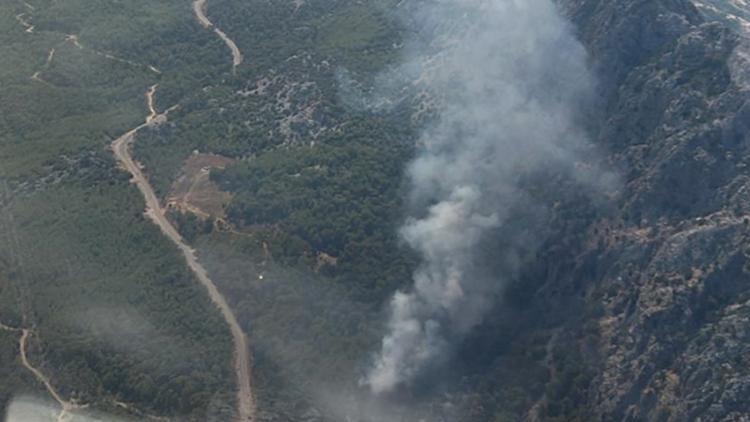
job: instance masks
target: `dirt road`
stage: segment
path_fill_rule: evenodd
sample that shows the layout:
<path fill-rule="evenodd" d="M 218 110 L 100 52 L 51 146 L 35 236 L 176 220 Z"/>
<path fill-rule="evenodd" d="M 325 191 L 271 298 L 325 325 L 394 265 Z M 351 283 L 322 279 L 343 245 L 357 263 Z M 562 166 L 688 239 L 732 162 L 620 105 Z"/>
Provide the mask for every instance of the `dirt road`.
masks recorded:
<path fill-rule="evenodd" d="M 71 412 L 77 409 L 82 409 L 88 407 L 72 401 L 68 401 L 64 400 L 52 385 L 48 377 L 30 363 L 27 353 L 28 338 L 33 334 L 29 329 L 16 328 L 0 323 L 0 330 L 21 333 L 19 344 L 19 349 L 22 366 L 31 372 L 38 381 L 44 385 L 46 389 L 55 401 L 59 404 L 61 409 L 56 419 L 57 422 L 64 422 L 69 421 L 72 417 Z"/>
<path fill-rule="evenodd" d="M 126 170 L 132 175 L 133 179 L 146 201 L 146 214 L 181 251 L 189 267 L 201 283 L 208 291 L 210 297 L 219 309 L 230 329 L 234 345 L 234 364 L 238 387 L 238 420 L 242 422 L 253 421 L 255 416 L 255 403 L 251 385 L 251 373 L 250 364 L 251 360 L 247 339 L 227 301 L 209 277 L 206 270 L 198 261 L 194 251 L 183 239 L 179 233 L 166 217 L 164 211 L 153 189 L 142 172 L 139 164 L 134 161 L 130 153 L 130 147 L 133 142 L 138 131 L 149 126 L 159 124 L 166 121 L 169 110 L 161 114 L 157 113 L 154 106 L 154 97 L 157 86 L 153 85 L 146 93 L 146 98 L 150 113 L 145 123 L 126 133 L 112 143 L 112 148 L 117 159 Z"/>
<path fill-rule="evenodd" d="M 141 64 L 135 62 L 130 60 L 121 58 L 108 53 L 103 52 L 92 48 L 88 48 L 81 44 L 77 35 L 72 34 L 68 34 L 65 39 L 65 42 L 69 42 L 77 48 L 81 50 L 86 49 L 93 53 L 97 55 L 105 58 L 109 60 L 127 64 L 136 67 L 145 68 L 152 72 L 156 74 L 161 74 L 162 72 L 153 65 Z M 51 55 L 47 65 L 48 67 L 51 60 Z"/>
<path fill-rule="evenodd" d="M 28 340 L 31 334 L 31 331 L 27 329 L 21 329 L 21 336 L 19 342 L 19 346 L 22 365 L 32 373 L 45 387 L 49 393 L 61 407 L 61 410 L 57 417 L 57 422 L 64 422 L 69 420 L 73 417 L 70 412 L 76 409 L 80 409 L 85 407 L 74 402 L 64 400 L 51 384 L 49 380 L 41 371 L 36 368 L 29 362 L 27 354 L 27 346 Z"/>
<path fill-rule="evenodd" d="M 207 17 L 205 13 L 207 0 L 194 0 L 193 5 L 193 9 L 196 17 L 199 22 L 204 28 L 213 30 L 224 42 L 229 48 L 232 54 L 233 60 L 233 70 L 243 62 L 243 56 L 240 50 L 234 41 L 230 38 L 221 30 L 214 25 Z"/>

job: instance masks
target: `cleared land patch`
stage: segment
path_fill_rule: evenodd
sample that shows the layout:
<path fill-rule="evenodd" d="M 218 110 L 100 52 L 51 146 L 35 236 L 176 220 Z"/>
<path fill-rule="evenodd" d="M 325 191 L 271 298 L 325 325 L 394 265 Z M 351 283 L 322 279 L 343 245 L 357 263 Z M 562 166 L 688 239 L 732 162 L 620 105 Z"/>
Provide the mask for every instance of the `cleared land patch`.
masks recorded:
<path fill-rule="evenodd" d="M 221 190 L 217 184 L 210 179 L 210 173 L 212 169 L 223 169 L 234 162 L 233 159 L 214 154 L 193 153 L 185 162 L 180 175 L 173 184 L 172 189 L 167 199 L 167 207 L 173 209 L 192 213 L 202 219 L 216 218 L 225 219 L 225 207 L 230 201 L 233 196 L 229 193 Z"/>

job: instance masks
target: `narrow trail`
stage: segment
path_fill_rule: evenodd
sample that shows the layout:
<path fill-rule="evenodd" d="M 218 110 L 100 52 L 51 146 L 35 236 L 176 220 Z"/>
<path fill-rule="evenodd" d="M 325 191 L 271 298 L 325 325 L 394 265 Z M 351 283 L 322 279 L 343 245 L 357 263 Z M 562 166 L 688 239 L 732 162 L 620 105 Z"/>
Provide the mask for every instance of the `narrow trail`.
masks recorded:
<path fill-rule="evenodd" d="M 26 13 L 21 13 L 17 15 L 16 14 L 15 18 L 25 29 L 26 34 L 27 33 L 32 33 L 34 32 L 35 26 L 31 24 L 28 20 L 25 19 Z"/>
<path fill-rule="evenodd" d="M 57 417 L 57 422 L 65 422 L 71 420 L 72 416 L 70 412 L 77 409 L 85 408 L 86 406 L 80 405 L 74 402 L 64 400 L 57 391 L 51 384 L 49 380 L 41 371 L 36 368 L 29 362 L 27 354 L 27 345 L 29 337 L 32 335 L 30 330 L 26 329 L 21 330 L 22 335 L 19 341 L 19 346 L 22 363 L 23 366 L 33 373 L 36 378 L 42 383 L 57 403 L 61 406 L 61 410 Z"/>
<path fill-rule="evenodd" d="M 28 356 L 28 338 L 34 334 L 30 329 L 17 328 L 8 326 L 0 322 L 0 331 L 5 331 L 22 334 L 19 340 L 19 349 L 22 366 L 32 373 L 37 380 L 44 385 L 49 394 L 57 402 L 60 407 L 60 411 L 56 418 L 56 422 L 67 422 L 73 419 L 75 410 L 80 410 L 88 408 L 88 405 L 83 405 L 72 400 L 68 401 L 64 400 L 57 390 L 52 385 L 48 377 L 30 363 Z M 168 422 L 169 418 L 146 414 L 132 406 L 122 402 L 117 401 L 113 401 L 115 405 L 123 408 L 130 412 L 155 421 L 164 422 Z"/>
<path fill-rule="evenodd" d="M 82 50 L 86 49 L 99 56 L 106 58 L 106 59 L 122 63 L 127 64 L 134 67 L 145 68 L 152 72 L 156 74 L 161 74 L 162 72 L 153 65 L 142 64 L 126 59 L 121 58 L 108 53 L 107 53 L 91 48 L 84 47 L 80 42 L 78 36 L 73 34 L 68 34 L 64 40 L 74 45 L 78 49 Z"/>
<path fill-rule="evenodd" d="M 214 25 L 206 16 L 206 4 L 207 0 L 194 0 L 193 5 L 193 9 L 197 19 L 202 26 L 207 29 L 212 29 L 221 38 L 231 51 L 233 59 L 233 72 L 243 61 L 243 56 L 240 50 L 234 41 L 230 38 L 221 30 Z"/>
<path fill-rule="evenodd" d="M 148 90 L 146 94 L 147 104 L 148 109 L 150 114 L 146 117 L 146 124 L 148 124 L 158 117 L 158 113 L 155 107 L 155 95 L 158 85 L 152 85 Z"/>
<path fill-rule="evenodd" d="M 48 377 L 30 363 L 27 352 L 28 340 L 32 334 L 32 330 L 10 327 L 4 324 L 0 323 L 0 330 L 21 333 L 19 341 L 19 348 L 22 365 L 33 374 L 38 381 L 43 384 L 48 392 L 56 402 L 60 405 L 61 409 L 56 419 L 57 422 L 64 422 L 69 421 L 73 418 L 71 412 L 78 409 L 83 409 L 88 406 L 82 405 L 73 401 L 64 400 L 51 383 Z"/>
<path fill-rule="evenodd" d="M 49 69 L 54 58 L 56 50 L 55 48 L 51 48 L 48 54 L 45 64 L 41 70 L 35 72 L 31 77 L 32 80 L 48 85 L 49 86 L 53 86 L 41 77 L 41 73 L 45 70 Z"/>
<path fill-rule="evenodd" d="M 247 338 L 226 300 L 197 259 L 195 252 L 184 240 L 176 229 L 167 218 L 158 198 L 149 182 L 143 173 L 139 164 L 134 161 L 130 152 L 130 148 L 138 131 L 146 127 L 157 125 L 166 121 L 170 109 L 161 114 L 156 111 L 154 101 L 157 85 L 153 85 L 147 92 L 146 97 L 149 113 L 144 123 L 121 136 L 112 143 L 112 148 L 117 159 L 120 163 L 132 176 L 135 183 L 145 199 L 147 207 L 145 213 L 181 251 L 186 261 L 188 266 L 208 292 L 211 299 L 219 309 L 230 329 L 234 345 L 234 366 L 238 388 L 237 398 L 238 406 L 238 421 L 246 422 L 255 420 L 255 411 L 256 407 L 251 385 L 251 371 L 250 367 L 251 359 Z"/>
<path fill-rule="evenodd" d="M 56 48 L 51 48 L 49 52 L 45 63 L 45 67 L 49 67 L 53 61 L 56 50 Z"/>

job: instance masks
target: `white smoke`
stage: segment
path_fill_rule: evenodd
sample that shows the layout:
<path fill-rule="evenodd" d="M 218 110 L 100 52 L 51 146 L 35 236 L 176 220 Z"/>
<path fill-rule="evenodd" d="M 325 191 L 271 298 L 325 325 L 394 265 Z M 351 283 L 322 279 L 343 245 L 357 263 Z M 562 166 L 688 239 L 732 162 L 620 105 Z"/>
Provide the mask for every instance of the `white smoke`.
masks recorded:
<path fill-rule="evenodd" d="M 509 220 L 510 210 L 526 197 L 518 179 L 532 174 L 557 169 L 575 172 L 579 151 L 586 148 L 585 136 L 578 123 L 581 105 L 590 98 L 593 90 L 585 53 L 551 0 L 428 0 L 412 5 L 410 20 L 418 26 L 415 31 L 423 47 L 410 61 L 431 62 L 431 68 L 423 71 L 428 91 L 440 100 L 439 117 L 421 136 L 418 155 L 409 170 L 414 203 L 422 206 L 416 217 L 407 220 L 401 231 L 403 239 L 422 256 L 422 265 L 414 275 L 414 288 L 409 292 L 397 292 L 392 300 L 388 332 L 373 366 L 363 382 L 375 393 L 389 392 L 402 383 L 408 383 L 426 367 L 442 360 L 452 341 L 465 335 L 479 323 L 491 306 L 508 276 L 487 276 L 477 267 L 477 257 L 482 240 L 489 232 L 514 223 Z"/>

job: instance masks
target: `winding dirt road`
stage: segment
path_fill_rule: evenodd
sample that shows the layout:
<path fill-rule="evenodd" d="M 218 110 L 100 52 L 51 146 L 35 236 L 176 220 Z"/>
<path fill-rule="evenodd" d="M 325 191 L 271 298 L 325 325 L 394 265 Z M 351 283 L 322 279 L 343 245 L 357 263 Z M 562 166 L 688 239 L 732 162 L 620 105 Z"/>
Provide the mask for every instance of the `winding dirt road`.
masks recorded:
<path fill-rule="evenodd" d="M 212 29 L 221 38 L 231 51 L 233 59 L 233 71 L 243 62 L 243 56 L 240 50 L 234 41 L 230 38 L 221 30 L 214 25 L 207 17 L 205 13 L 206 11 L 206 4 L 207 0 L 194 0 L 193 4 L 193 8 L 196 18 L 203 27 L 207 29 Z"/>
<path fill-rule="evenodd" d="M 48 377 L 30 363 L 27 353 L 27 348 L 28 340 L 32 333 L 29 329 L 16 328 L 0 323 L 0 330 L 12 332 L 21 333 L 19 341 L 19 348 L 22 366 L 29 370 L 39 382 L 43 384 L 48 392 L 59 405 L 61 409 L 56 419 L 57 422 L 65 422 L 71 420 L 72 416 L 71 412 L 77 409 L 85 409 L 87 406 L 79 404 L 73 401 L 68 401 L 64 400 L 52 385 Z"/>
<path fill-rule="evenodd" d="M 57 417 L 57 422 L 63 422 L 71 420 L 72 416 L 70 412 L 74 410 L 86 407 L 70 401 L 64 400 L 54 388 L 47 377 L 30 363 L 27 356 L 27 343 L 31 333 L 29 329 L 21 329 L 22 334 L 19 341 L 20 354 L 23 366 L 33 373 L 36 378 L 42 383 L 57 403 L 61 406 L 61 410 Z"/>
<path fill-rule="evenodd" d="M 208 292 L 210 297 L 219 309 L 230 329 L 234 345 L 234 367 L 237 379 L 238 391 L 237 397 L 238 405 L 238 420 L 242 422 L 254 421 L 255 416 L 255 402 L 251 386 L 251 357 L 249 352 L 248 341 L 227 301 L 209 277 L 206 270 L 198 261 L 194 251 L 183 239 L 179 233 L 166 217 L 164 211 L 153 189 L 144 175 L 139 164 L 135 162 L 130 153 L 130 147 L 133 142 L 138 131 L 146 127 L 150 127 L 165 122 L 170 109 L 161 114 L 156 111 L 154 101 L 157 85 L 153 85 L 146 93 L 147 102 L 150 113 L 143 124 L 122 135 L 112 143 L 112 148 L 117 159 L 121 164 L 132 176 L 135 183 L 145 199 L 147 207 L 145 213 L 181 251 L 189 267 Z"/>

